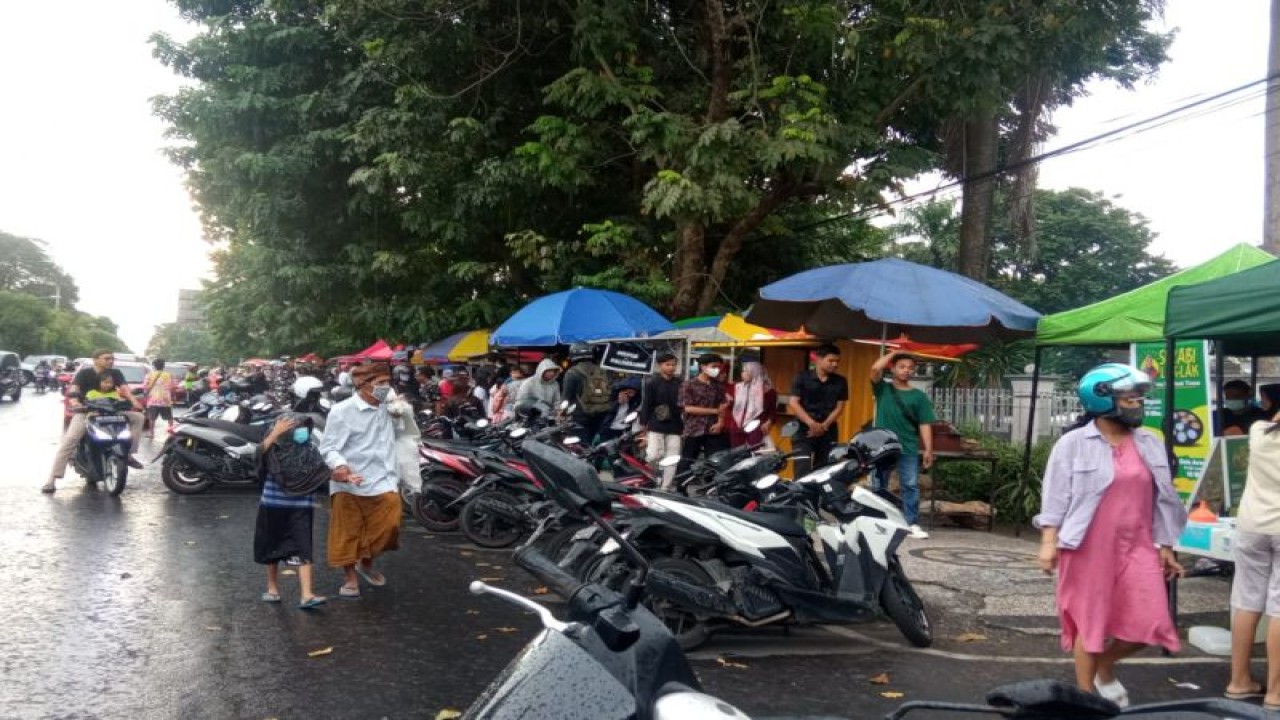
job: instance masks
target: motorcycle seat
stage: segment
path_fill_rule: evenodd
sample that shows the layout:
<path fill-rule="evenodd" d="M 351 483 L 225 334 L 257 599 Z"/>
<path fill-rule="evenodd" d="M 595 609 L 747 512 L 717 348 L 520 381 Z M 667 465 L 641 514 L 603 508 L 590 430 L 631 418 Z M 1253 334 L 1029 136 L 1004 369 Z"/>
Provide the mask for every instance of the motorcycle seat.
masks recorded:
<path fill-rule="evenodd" d="M 773 512 L 745 512 L 715 501 L 706 501 L 702 503 L 708 508 L 731 515 L 773 531 L 783 536 L 796 537 L 807 537 L 808 533 L 805 528 L 794 521 L 791 517 Z"/>
<path fill-rule="evenodd" d="M 217 419 L 203 418 L 184 419 L 184 422 L 198 426 L 225 431 L 254 443 L 261 443 L 269 430 L 269 426 L 255 426 Z"/>

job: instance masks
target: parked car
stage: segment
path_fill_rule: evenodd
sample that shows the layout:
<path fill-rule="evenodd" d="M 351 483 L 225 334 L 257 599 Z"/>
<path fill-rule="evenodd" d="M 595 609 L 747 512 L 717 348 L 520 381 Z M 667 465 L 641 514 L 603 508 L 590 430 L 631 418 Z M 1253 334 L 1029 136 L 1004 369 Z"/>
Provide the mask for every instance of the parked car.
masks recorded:
<path fill-rule="evenodd" d="M 19 357 L 16 353 L 8 351 L 0 351 L 0 398 L 7 396 L 15 402 L 20 400 L 24 378 Z"/>
<path fill-rule="evenodd" d="M 50 366 L 55 368 L 67 363 L 67 357 L 60 355 L 29 355 L 21 361 L 21 368 L 26 384 L 31 384 L 34 380 L 34 370 L 37 364 L 42 360 L 47 362 Z"/>

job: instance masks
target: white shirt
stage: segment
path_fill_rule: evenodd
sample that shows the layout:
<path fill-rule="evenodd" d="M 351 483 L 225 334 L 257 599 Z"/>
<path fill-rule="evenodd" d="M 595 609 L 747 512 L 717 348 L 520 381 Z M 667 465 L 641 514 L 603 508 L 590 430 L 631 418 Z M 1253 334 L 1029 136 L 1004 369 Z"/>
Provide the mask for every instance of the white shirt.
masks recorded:
<path fill-rule="evenodd" d="M 354 495 L 371 496 L 398 491 L 399 480 L 396 460 L 394 422 L 385 405 L 373 406 L 366 402 L 358 394 L 333 406 L 329 414 L 319 449 L 331 469 L 347 465 L 353 473 L 364 477 L 360 485 L 338 482 L 330 482 L 330 493 L 346 492 Z"/>

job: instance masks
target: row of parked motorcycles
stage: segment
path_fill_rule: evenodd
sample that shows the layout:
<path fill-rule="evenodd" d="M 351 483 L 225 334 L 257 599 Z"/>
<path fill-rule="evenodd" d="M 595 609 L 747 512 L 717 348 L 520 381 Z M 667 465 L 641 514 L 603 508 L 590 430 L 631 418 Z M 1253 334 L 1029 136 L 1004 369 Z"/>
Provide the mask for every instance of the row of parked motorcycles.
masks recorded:
<path fill-rule="evenodd" d="M 479 547 L 508 547 L 537 534 L 536 546 L 556 567 L 581 581 L 621 590 L 640 572 L 640 563 L 597 525 L 579 519 L 557 502 L 530 453 L 552 452 L 593 469 L 610 501 L 610 521 L 655 571 L 649 579 L 648 605 L 686 649 L 698 646 L 720 628 L 802 624 L 852 624 L 887 618 L 916 646 L 930 646 L 933 636 L 928 614 L 897 558 L 898 548 L 910 532 L 897 497 L 856 484 L 878 466 L 894 462 L 902 448 L 893 432 L 872 428 L 833 450 L 828 465 L 787 483 L 777 475 L 795 455 L 745 445 L 695 461 L 678 473 L 670 491 L 660 489 L 660 472 L 679 463 L 679 458 L 665 458 L 654 470 L 641 460 L 632 432 L 591 447 L 585 444 L 573 425 L 543 414 L 494 426 L 484 421 L 428 421 L 421 447 L 423 484 L 405 495 L 415 519 L 432 532 L 459 531 Z"/>
<path fill-rule="evenodd" d="M 757 522 L 771 512 L 727 511 L 712 499 L 669 496 L 605 479 L 594 464 L 554 429 L 519 433 L 521 456 L 553 508 L 515 553 L 515 562 L 566 601 L 563 621 L 539 602 L 477 580 L 469 585 L 474 594 L 494 596 L 538 615 L 543 629 L 487 688 L 463 717 L 490 720 L 547 716 L 549 708 L 564 718 L 668 720 L 693 717 L 748 718 L 729 703 L 705 693 L 686 656 L 681 626 L 672 627 L 671 606 L 692 619 L 722 616 L 731 602 L 738 613 L 781 611 L 796 621 L 838 622 L 887 614 L 899 620 L 871 588 L 880 576 L 902 576 L 893 553 L 906 531 L 891 525 L 900 521 L 893 500 L 855 486 L 851 493 L 841 486 L 897 452 L 892 434 L 878 429 L 859 434 L 832 463 L 781 488 L 768 475 L 753 483 L 769 500 L 763 506 L 804 508 L 805 514 L 773 513 L 774 521 Z M 1201 698 L 1122 709 L 1110 701 L 1055 680 L 1032 680 L 999 687 L 987 692 L 985 705 L 921 700 L 907 702 L 885 717 L 987 714 L 1004 718 L 1214 717 L 1262 718 L 1263 708 L 1221 698 Z M 598 537 L 596 554 L 617 558 L 627 572 L 585 578 L 571 570 L 570 555 L 548 540 L 576 525 L 570 546 Z M 639 528 L 646 521 L 671 526 L 660 542 Z M 880 528 L 894 537 L 885 543 L 869 538 Z M 813 526 L 782 524 L 795 517 L 813 520 Z M 661 552 L 663 546 L 683 545 L 685 553 Z M 883 561 L 890 571 L 869 570 Z"/>

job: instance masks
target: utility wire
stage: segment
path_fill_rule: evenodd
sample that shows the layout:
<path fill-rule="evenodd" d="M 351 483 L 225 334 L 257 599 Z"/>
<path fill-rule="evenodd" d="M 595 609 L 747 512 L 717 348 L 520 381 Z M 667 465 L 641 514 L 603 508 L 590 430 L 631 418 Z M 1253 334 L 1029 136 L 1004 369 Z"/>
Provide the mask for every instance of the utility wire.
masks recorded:
<path fill-rule="evenodd" d="M 1267 76 L 1221 92 L 1189 102 L 1159 114 L 1118 127 L 1007 165 L 946 183 L 932 189 L 894 199 L 874 208 L 863 209 L 826 218 L 794 229 L 793 232 L 800 232 L 847 219 L 867 216 L 875 210 L 882 210 L 893 206 L 910 204 L 961 187 L 967 183 L 993 178 L 1058 157 L 1123 139 L 1176 122 L 1199 116 L 1195 114 L 1184 117 L 1177 117 L 1180 113 L 1199 108 L 1279 78 L 1280 74 Z M 1278 86 L 1246 98 L 1243 102 L 1280 90 Z M 1228 102 L 1217 108 L 1202 113 L 1214 112 L 1229 108 L 1238 103 Z"/>

